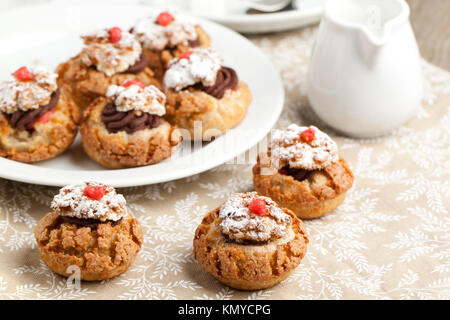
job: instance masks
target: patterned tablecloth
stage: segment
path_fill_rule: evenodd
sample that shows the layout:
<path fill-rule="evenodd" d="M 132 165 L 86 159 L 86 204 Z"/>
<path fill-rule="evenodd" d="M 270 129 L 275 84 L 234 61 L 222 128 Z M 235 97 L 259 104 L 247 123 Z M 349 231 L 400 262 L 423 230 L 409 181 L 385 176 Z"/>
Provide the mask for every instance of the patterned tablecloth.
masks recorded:
<path fill-rule="evenodd" d="M 317 125 L 336 138 L 341 154 L 349 163 L 355 175 L 355 182 L 344 203 L 332 214 L 320 219 L 305 222 L 310 240 L 307 255 L 293 275 L 276 287 L 256 292 L 241 292 L 224 286 L 205 273 L 193 259 L 192 242 L 194 230 L 206 213 L 223 202 L 226 196 L 232 192 L 252 190 L 251 165 L 223 165 L 207 172 L 180 180 L 150 186 L 121 189 L 128 201 L 129 210 L 142 222 L 145 233 L 145 243 L 137 259 L 128 272 L 114 279 L 98 283 L 82 283 L 80 288 L 66 286 L 66 279 L 55 274 L 46 267 L 39 258 L 33 234 L 36 223 L 48 210 L 49 204 L 57 189 L 0 180 L 0 299 L 30 298 L 47 299 L 177 299 L 181 298 L 194 299 L 352 299 L 383 298 L 391 299 L 450 299 L 450 74 L 425 62 L 423 66 L 426 82 L 426 94 L 422 108 L 415 118 L 389 136 L 370 140 L 358 140 L 338 136 L 318 121 L 307 105 L 305 94 L 305 77 L 311 48 L 316 29 L 312 27 L 298 31 L 262 37 L 252 37 L 252 41 L 268 55 L 279 70 L 283 79 L 287 98 L 283 114 L 276 126 L 283 127 L 292 122 Z"/>

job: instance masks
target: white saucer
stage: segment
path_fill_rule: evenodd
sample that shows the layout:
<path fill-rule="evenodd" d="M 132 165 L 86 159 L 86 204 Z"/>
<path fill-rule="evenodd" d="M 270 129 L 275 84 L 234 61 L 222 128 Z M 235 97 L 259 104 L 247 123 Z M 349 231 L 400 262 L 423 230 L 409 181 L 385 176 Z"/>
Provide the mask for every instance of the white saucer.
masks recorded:
<path fill-rule="evenodd" d="M 246 14 L 248 7 L 244 1 L 236 0 L 218 0 L 213 1 L 207 0 L 193 0 L 189 1 L 183 1 L 184 6 L 177 4 L 187 9 L 193 14 L 218 22 L 236 31 L 244 33 L 256 33 L 279 32 L 298 28 L 319 22 L 322 14 L 323 5 L 326 0 L 297 0 L 293 2 L 293 9 L 274 13 L 256 14 Z"/>

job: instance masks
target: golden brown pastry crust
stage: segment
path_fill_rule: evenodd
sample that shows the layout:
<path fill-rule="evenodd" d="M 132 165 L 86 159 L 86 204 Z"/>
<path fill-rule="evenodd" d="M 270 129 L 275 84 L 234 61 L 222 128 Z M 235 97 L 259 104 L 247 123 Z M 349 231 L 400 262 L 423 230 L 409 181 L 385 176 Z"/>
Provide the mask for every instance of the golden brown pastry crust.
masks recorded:
<path fill-rule="evenodd" d="M 126 271 L 134 261 L 143 243 L 143 234 L 141 226 L 135 218 L 128 216 L 113 227 L 110 222 L 100 224 L 94 231 L 89 227 L 78 227 L 74 224 L 58 222 L 59 215 L 54 211 L 44 216 L 39 222 L 35 230 L 35 235 L 40 256 L 47 266 L 55 272 L 67 277 L 72 275 L 69 266 L 79 266 L 81 273 L 81 279 L 87 281 L 97 281 L 112 278 Z"/>
<path fill-rule="evenodd" d="M 143 48 L 143 51 L 147 58 L 148 62 L 148 67 L 154 72 L 156 79 L 162 80 L 163 75 L 167 67 L 169 61 L 175 57 L 178 57 L 180 53 L 188 51 L 193 49 L 190 47 L 181 44 L 172 49 L 167 49 L 160 51 L 151 50 Z M 198 25 L 195 27 L 198 37 L 199 45 L 194 48 L 210 48 L 210 38 L 203 28 Z"/>
<path fill-rule="evenodd" d="M 334 210 L 344 199 L 347 191 L 352 185 L 354 177 L 348 165 L 344 159 L 340 157 L 338 161 L 323 170 L 316 170 L 306 179 L 302 181 L 295 180 L 292 176 L 280 174 L 277 170 L 272 167 L 270 161 L 261 161 L 261 157 L 258 157 L 256 165 L 253 168 L 253 182 L 255 190 L 262 195 L 272 198 L 279 206 L 287 208 L 291 210 L 301 219 L 311 219 L 320 217 Z M 267 160 L 267 155 L 263 157 Z M 264 170 L 264 175 L 260 173 Z"/>
<path fill-rule="evenodd" d="M 220 220 L 218 216 L 220 207 L 206 215 L 196 230 L 193 243 L 195 260 L 210 274 L 223 283 L 231 287 L 242 290 L 258 290 L 268 288 L 287 278 L 299 264 L 306 253 L 308 240 L 304 224 L 289 209 L 282 209 L 285 213 L 292 217 L 292 224 L 288 235 L 276 241 L 257 245 L 240 244 L 227 242 L 217 227 Z"/>
<path fill-rule="evenodd" d="M 208 141 L 225 133 L 227 129 L 231 129 L 239 124 L 245 116 L 252 99 L 250 91 L 247 85 L 240 80 L 235 90 L 228 90 L 222 99 L 218 99 L 202 91 L 191 88 L 177 92 L 171 89 L 166 91 L 167 100 L 166 111 L 166 118 L 169 122 L 187 130 L 189 137 L 183 137 L 186 139 L 190 137 L 191 140 L 201 140 Z M 198 137 L 194 136 L 194 125 L 195 121 L 200 121 L 202 125 L 202 135 Z"/>
<path fill-rule="evenodd" d="M 118 73 L 108 77 L 103 72 L 97 71 L 95 67 L 87 67 L 80 61 L 80 55 L 79 55 L 63 63 L 58 66 L 56 71 L 58 75 L 58 85 L 66 90 L 82 111 L 97 97 L 106 95 L 106 92 L 109 85 L 120 85 L 127 80 L 139 80 L 143 82 L 147 85 L 154 85 L 161 89 L 161 85 L 160 81 L 156 80 L 152 71 L 147 67 L 141 72 L 136 74 L 126 73 Z"/>
<path fill-rule="evenodd" d="M 101 119 L 101 114 L 105 105 L 112 101 L 104 97 L 99 97 L 86 109 L 80 131 L 81 131 L 83 148 L 92 159 L 102 165 L 109 168 L 123 168 L 147 165 L 157 163 L 171 156 L 175 149 L 175 147 L 181 143 L 181 137 L 176 127 L 170 125 L 168 122 L 161 119 L 161 123 L 157 128 L 151 129 L 141 130 L 131 134 L 121 131 L 117 133 L 109 133 Z"/>
<path fill-rule="evenodd" d="M 78 131 L 78 125 L 80 118 L 80 114 L 79 109 L 62 89 L 58 103 L 54 108 L 54 112 L 47 123 L 36 123 L 34 126 L 35 130 L 31 134 L 27 131 L 20 131 L 10 126 L 9 122 L 4 114 L 0 112 L 0 156 L 14 160 L 29 163 L 41 161 L 53 158 L 60 154 L 70 147 Z"/>

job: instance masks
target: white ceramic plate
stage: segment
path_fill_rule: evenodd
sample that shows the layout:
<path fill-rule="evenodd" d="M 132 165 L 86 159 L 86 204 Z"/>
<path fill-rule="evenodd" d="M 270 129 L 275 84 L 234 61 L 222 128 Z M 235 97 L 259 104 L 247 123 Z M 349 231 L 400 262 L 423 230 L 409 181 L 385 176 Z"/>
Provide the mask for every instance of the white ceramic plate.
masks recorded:
<path fill-rule="evenodd" d="M 101 181 L 116 187 L 134 186 L 168 181 L 189 176 L 207 170 L 230 160 L 257 144 L 271 129 L 280 115 L 284 101 L 284 92 L 280 78 L 275 68 L 266 56 L 245 38 L 226 28 L 211 22 L 200 20 L 201 24 L 211 37 L 212 47 L 222 54 L 226 64 L 235 68 L 240 78 L 248 84 L 253 96 L 253 101 L 244 120 L 235 128 L 210 143 L 203 146 L 184 142 L 173 157 L 158 164 L 136 168 L 113 170 L 105 169 L 89 159 L 82 149 L 79 137 L 67 152 L 56 158 L 36 164 L 25 164 L 0 157 L 0 177 L 30 183 L 58 186 L 89 180 Z M 4 79 L 11 71 L 23 65 L 29 65 L 36 62 L 52 69 L 79 51 L 82 45 L 79 34 L 94 29 L 116 25 L 129 28 L 138 17 L 144 16 L 147 8 L 134 5 L 111 5 L 107 7 L 100 5 L 79 5 L 63 6 L 55 4 L 20 8 L 0 14 L 0 79 Z"/>

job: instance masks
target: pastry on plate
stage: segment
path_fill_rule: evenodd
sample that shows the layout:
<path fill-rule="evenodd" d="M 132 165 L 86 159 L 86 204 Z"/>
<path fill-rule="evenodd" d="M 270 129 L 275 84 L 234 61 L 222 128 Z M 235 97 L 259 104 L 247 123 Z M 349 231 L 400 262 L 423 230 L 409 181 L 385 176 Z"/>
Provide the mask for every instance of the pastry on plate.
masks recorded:
<path fill-rule="evenodd" d="M 109 85 L 114 84 L 120 84 L 127 80 L 138 80 L 143 82 L 147 85 L 153 84 L 158 86 L 161 84 L 154 77 L 153 72 L 147 66 L 147 59 L 137 38 L 132 34 L 117 27 L 113 27 L 109 29 L 103 29 L 91 34 L 82 36 L 85 45 L 81 52 L 76 56 L 58 66 L 57 70 L 58 76 L 58 83 L 63 87 L 72 95 L 73 99 L 83 111 L 95 98 L 105 95 Z"/>
<path fill-rule="evenodd" d="M 53 211 L 44 216 L 38 223 L 35 229 L 35 235 L 40 256 L 47 266 L 55 272 L 66 277 L 73 275 L 76 270 L 80 272 L 81 280 L 96 281 L 112 278 L 126 271 L 134 261 L 143 243 L 143 234 L 141 226 L 137 219 L 127 213 L 126 201 L 121 194 L 117 194 L 114 188 L 94 181 L 63 187 L 50 204 Z"/>
<path fill-rule="evenodd" d="M 78 131 L 79 112 L 78 108 L 57 84 L 56 79 L 57 75 L 40 67 L 33 68 L 21 67 L 7 80 L 0 83 L 0 156 L 18 161 L 30 163 L 50 159 L 65 151 L 72 143 Z"/>
<path fill-rule="evenodd" d="M 343 202 L 347 190 L 353 185 L 353 174 L 345 160 L 338 155 L 338 148 L 335 142 L 326 134 L 314 126 L 304 127 L 292 124 L 285 130 L 276 130 L 272 136 L 268 152 L 259 155 L 257 162 L 253 169 L 253 181 L 255 190 L 261 194 L 270 197 L 280 205 L 293 211 L 300 219 L 310 219 L 320 217 L 330 212 Z"/>
<path fill-rule="evenodd" d="M 299 265 L 306 252 L 306 248 L 308 241 L 304 224 L 290 210 L 281 208 L 269 198 L 259 195 L 255 192 L 233 194 L 218 208 L 206 215 L 196 231 L 193 243 L 195 260 L 209 273 L 221 282 L 233 288 L 244 290 L 258 290 L 268 288 L 287 278 L 292 271 Z"/>
<path fill-rule="evenodd" d="M 162 11 L 160 10 L 151 10 L 145 18 L 141 19 L 131 28 L 131 32 L 140 40 L 143 50 L 147 57 L 148 65 L 155 73 L 156 77 L 161 78 L 168 63 L 172 58 L 177 57 L 180 53 L 191 50 L 194 48 L 206 48 L 210 46 L 210 38 L 200 25 L 191 19 L 173 10 Z"/>
<path fill-rule="evenodd" d="M 143 83 L 135 80 L 129 80 L 120 85 L 110 85 L 107 90 L 106 97 L 100 97 L 93 101 L 84 114 L 83 122 L 81 126 L 82 143 L 85 151 L 93 160 L 106 167 L 113 168 L 123 168 L 147 165 L 157 163 L 171 156 L 175 149 L 181 143 L 181 137 L 177 129 L 161 117 L 165 114 L 165 94 L 153 85 L 147 86 Z"/>
<path fill-rule="evenodd" d="M 244 82 L 240 81 L 235 70 L 224 66 L 222 59 L 216 51 L 209 49 L 195 49 L 181 54 L 169 62 L 169 66 L 164 76 L 164 85 L 167 97 L 167 120 L 186 130 L 183 136 L 192 140 L 203 140 L 208 141 L 225 133 L 225 131 L 238 125 L 244 118 L 252 98 L 249 88 Z"/>

